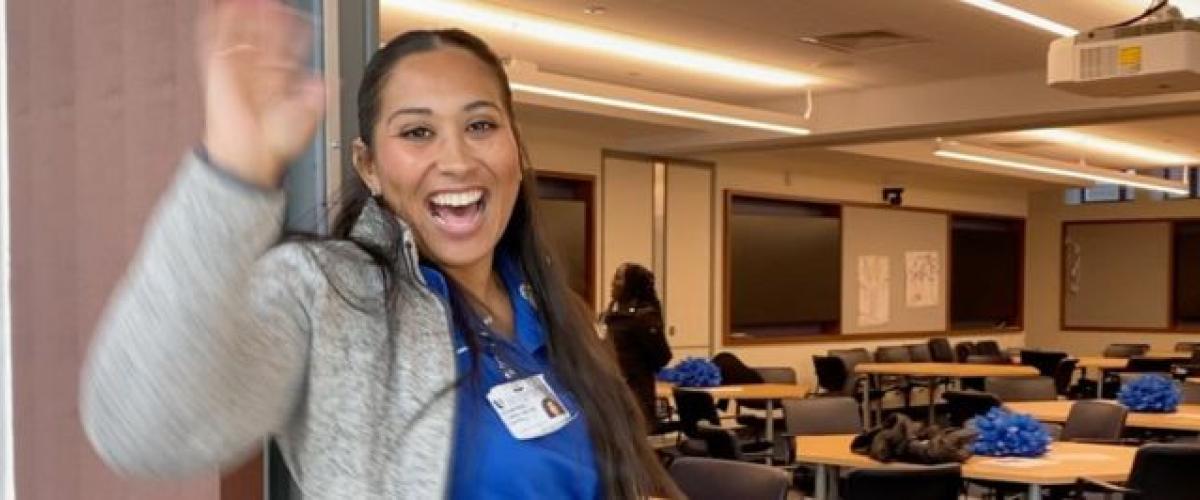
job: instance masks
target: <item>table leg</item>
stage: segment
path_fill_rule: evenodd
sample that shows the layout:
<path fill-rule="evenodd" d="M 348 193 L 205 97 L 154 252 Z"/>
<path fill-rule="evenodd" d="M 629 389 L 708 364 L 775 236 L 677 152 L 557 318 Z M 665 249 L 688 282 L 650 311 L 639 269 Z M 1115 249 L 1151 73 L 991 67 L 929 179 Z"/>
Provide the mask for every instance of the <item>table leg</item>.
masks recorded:
<path fill-rule="evenodd" d="M 865 430 L 871 427 L 870 407 L 871 375 L 865 375 L 862 386 L 863 387 L 862 394 L 862 419 Z"/>
<path fill-rule="evenodd" d="M 831 465 L 828 469 L 826 476 L 827 485 L 826 490 L 829 496 L 828 498 L 832 500 L 836 500 L 840 499 L 839 484 L 840 486 L 840 468 L 836 466 Z"/>
<path fill-rule="evenodd" d="M 826 500 L 830 498 L 828 491 L 828 484 L 829 466 L 822 464 L 817 464 L 816 469 L 816 476 L 814 482 L 814 497 L 818 500 Z"/>
<path fill-rule="evenodd" d="M 1027 495 L 1027 500 L 1042 500 L 1042 494 L 1040 485 L 1036 484 L 1030 484 Z"/>
<path fill-rule="evenodd" d="M 1106 373 L 1106 371 L 1102 369 L 1098 369 L 1097 372 L 1098 373 L 1097 386 L 1096 399 L 1103 399 L 1103 384 Z"/>
<path fill-rule="evenodd" d="M 928 414 L 927 425 L 934 425 L 936 415 L 935 412 L 935 403 L 936 389 L 940 382 L 940 378 L 933 377 L 929 379 L 930 383 L 929 387 L 927 388 L 928 392 Z"/>
<path fill-rule="evenodd" d="M 766 406 L 765 439 L 772 447 L 775 445 L 774 436 L 774 408 L 772 399 L 766 399 Z M 768 455 L 766 458 L 766 465 L 772 465 L 772 455 Z"/>

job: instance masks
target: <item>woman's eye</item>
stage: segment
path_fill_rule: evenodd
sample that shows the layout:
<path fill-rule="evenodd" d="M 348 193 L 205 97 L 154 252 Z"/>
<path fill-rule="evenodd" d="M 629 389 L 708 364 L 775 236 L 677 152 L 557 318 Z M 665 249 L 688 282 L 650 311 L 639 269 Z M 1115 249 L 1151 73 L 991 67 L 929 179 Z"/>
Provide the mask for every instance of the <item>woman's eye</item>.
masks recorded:
<path fill-rule="evenodd" d="M 426 127 L 417 127 L 408 129 L 401 132 L 401 137 L 408 139 L 421 140 L 431 138 L 433 135 L 433 131 Z"/>
<path fill-rule="evenodd" d="M 497 128 L 497 123 L 490 121 L 477 121 L 469 124 L 467 128 L 468 132 L 475 133 L 484 133 L 493 130 Z"/>

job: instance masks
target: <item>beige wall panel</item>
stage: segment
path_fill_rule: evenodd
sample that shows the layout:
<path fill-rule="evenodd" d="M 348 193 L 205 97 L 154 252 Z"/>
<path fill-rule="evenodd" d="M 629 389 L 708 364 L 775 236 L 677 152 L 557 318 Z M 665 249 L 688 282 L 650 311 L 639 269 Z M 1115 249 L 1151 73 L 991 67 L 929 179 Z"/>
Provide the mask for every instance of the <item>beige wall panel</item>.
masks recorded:
<path fill-rule="evenodd" d="M 666 203 L 666 261 L 664 294 L 669 340 L 673 347 L 709 347 L 711 339 L 711 299 L 712 205 L 713 172 L 710 168 L 669 164 L 667 168 Z"/>
<path fill-rule="evenodd" d="M 886 209 L 844 207 L 842 215 L 843 249 L 841 305 L 842 309 L 842 332 L 848 334 L 890 332 L 911 332 L 942 331 L 946 329 L 948 268 L 946 259 L 947 251 L 948 218 L 946 214 Z M 859 272 L 857 264 L 860 256 L 886 256 L 889 261 L 889 319 L 885 325 L 859 325 Z M 906 307 L 905 253 L 910 251 L 923 251 L 936 252 L 939 264 L 938 297 L 936 306 Z"/>

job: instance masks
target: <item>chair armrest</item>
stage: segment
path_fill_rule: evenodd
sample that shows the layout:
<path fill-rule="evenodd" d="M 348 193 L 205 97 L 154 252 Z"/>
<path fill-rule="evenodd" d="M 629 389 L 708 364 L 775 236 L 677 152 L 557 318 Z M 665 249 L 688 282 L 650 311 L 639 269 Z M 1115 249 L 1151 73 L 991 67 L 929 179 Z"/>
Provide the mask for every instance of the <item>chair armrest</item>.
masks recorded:
<path fill-rule="evenodd" d="M 1086 492 L 1103 493 L 1107 494 L 1118 493 L 1126 496 L 1126 498 L 1136 498 L 1140 496 L 1140 491 L 1124 487 L 1113 483 L 1085 477 L 1077 478 L 1075 489 L 1075 496 L 1082 499 L 1082 493 Z"/>

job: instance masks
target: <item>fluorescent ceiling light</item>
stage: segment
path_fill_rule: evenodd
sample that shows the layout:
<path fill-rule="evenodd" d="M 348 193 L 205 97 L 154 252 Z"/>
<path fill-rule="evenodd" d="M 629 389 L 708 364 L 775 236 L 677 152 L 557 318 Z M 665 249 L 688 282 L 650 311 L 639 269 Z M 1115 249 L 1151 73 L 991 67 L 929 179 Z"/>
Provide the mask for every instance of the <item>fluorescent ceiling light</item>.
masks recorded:
<path fill-rule="evenodd" d="M 540 86 L 511 82 L 509 87 L 516 92 L 522 92 L 623 109 L 657 114 L 667 116 L 689 119 L 724 125 L 769 131 L 793 135 L 808 135 L 810 131 L 804 128 L 745 119 L 734 117 L 694 111 L 606 97 L 592 95 Z"/>
<path fill-rule="evenodd" d="M 1179 195 L 1185 195 L 1189 193 L 1187 186 L 1183 183 L 1108 170 L 1104 168 L 1073 164 L 960 144 L 942 144 L 933 152 L 936 156 L 958 160 L 1030 172 L 1082 179 L 1098 183 L 1115 184 Z"/>
<path fill-rule="evenodd" d="M 549 19 L 522 14 L 513 11 L 491 8 L 482 4 L 442 0 L 385 0 L 385 5 L 428 16 L 442 18 L 534 39 L 553 45 L 566 46 L 610 54 L 619 57 L 637 59 L 652 63 L 731 79 L 775 86 L 800 87 L 815 83 L 818 79 L 812 75 L 710 54 L 700 51 L 648 41 L 621 34 L 590 29 Z"/>
<path fill-rule="evenodd" d="M 1147 147 L 1132 143 L 1124 142 L 1084 133 L 1063 129 L 1039 129 L 1021 132 L 1035 138 L 1061 144 L 1070 145 L 1103 153 L 1115 155 L 1163 166 L 1178 166 L 1191 165 L 1197 163 L 1196 158 Z"/>
<path fill-rule="evenodd" d="M 1064 37 L 1078 35 L 1078 30 L 1031 13 L 999 2 L 995 0 L 960 0 L 971 5 L 1009 18 Z"/>

